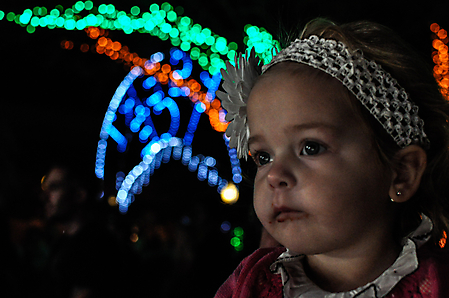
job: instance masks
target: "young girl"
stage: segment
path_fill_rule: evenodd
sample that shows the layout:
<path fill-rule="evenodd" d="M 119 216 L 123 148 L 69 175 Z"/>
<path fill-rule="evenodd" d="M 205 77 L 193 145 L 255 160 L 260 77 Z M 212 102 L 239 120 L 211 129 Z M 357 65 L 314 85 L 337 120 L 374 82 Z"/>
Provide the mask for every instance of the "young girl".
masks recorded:
<path fill-rule="evenodd" d="M 216 92 L 227 112 L 229 144 L 236 147 L 241 158 L 250 154 L 257 166 L 254 194 L 255 211 L 265 229 L 281 246 L 272 248 L 261 248 L 245 259 L 217 292 L 217 297 L 449 297 L 449 256 L 443 246 L 448 228 L 449 134 L 449 106 L 440 93 L 428 67 L 388 29 L 375 23 L 359 22 L 338 26 L 325 20 L 315 20 L 307 25 L 300 37 L 275 56 L 271 62 L 261 68 L 253 51 L 247 60 L 241 57 L 223 73 L 225 92 Z"/>

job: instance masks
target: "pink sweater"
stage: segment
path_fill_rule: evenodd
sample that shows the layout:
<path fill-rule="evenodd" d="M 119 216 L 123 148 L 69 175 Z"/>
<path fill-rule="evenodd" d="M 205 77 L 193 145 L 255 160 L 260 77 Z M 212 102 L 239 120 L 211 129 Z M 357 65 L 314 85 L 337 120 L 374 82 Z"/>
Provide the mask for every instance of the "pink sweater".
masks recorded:
<path fill-rule="evenodd" d="M 282 291 L 283 287 L 280 274 L 275 274 L 270 271 L 270 266 L 285 249 L 281 248 L 265 248 L 257 250 L 242 261 L 233 273 L 220 288 L 216 294 L 215 298 L 232 298 L 266 297 L 268 298 L 283 297 Z M 403 278 L 385 298 L 438 298 L 449 297 L 449 254 L 447 250 L 442 250 L 434 247 L 429 243 L 417 250 L 419 262 L 419 266 L 417 270 L 411 274 Z"/>

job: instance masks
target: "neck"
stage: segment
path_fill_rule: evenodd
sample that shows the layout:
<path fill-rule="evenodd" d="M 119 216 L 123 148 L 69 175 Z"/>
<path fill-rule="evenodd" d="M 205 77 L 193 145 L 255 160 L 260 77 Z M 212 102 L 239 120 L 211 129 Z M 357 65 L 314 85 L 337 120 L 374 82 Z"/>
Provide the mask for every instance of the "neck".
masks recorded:
<path fill-rule="evenodd" d="M 324 290 L 335 293 L 350 291 L 366 284 L 374 280 L 378 277 L 388 268 L 392 265 L 397 258 L 402 248 L 393 241 L 382 245 L 365 247 L 345 255 L 337 253 L 306 256 L 304 268 L 308 277 L 318 286 Z"/>

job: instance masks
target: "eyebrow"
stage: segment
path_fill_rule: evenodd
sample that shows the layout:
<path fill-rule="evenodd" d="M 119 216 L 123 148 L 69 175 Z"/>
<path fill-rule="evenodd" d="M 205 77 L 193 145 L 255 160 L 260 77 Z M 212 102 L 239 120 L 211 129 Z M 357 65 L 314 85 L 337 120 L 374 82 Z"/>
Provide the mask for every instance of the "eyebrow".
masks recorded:
<path fill-rule="evenodd" d="M 323 129 L 331 131 L 331 132 L 334 136 L 339 130 L 337 126 L 328 123 L 320 122 L 309 122 L 311 123 L 298 124 L 291 126 L 287 128 L 287 131 L 302 131 L 312 129 Z M 248 140 L 248 146 L 252 144 L 253 143 L 264 141 L 266 139 L 261 135 L 255 135 L 250 137 Z"/>
<path fill-rule="evenodd" d="M 250 136 L 248 140 L 248 147 L 253 143 L 259 142 L 264 140 L 265 138 L 263 136 L 259 135 L 254 135 L 256 136 Z"/>
<path fill-rule="evenodd" d="M 294 125 L 288 128 L 287 130 L 296 131 L 298 131 L 310 129 L 315 129 L 319 128 L 329 130 L 331 130 L 335 132 L 339 130 L 337 126 L 335 125 L 323 122 L 309 122 L 311 123 L 307 123 Z"/>

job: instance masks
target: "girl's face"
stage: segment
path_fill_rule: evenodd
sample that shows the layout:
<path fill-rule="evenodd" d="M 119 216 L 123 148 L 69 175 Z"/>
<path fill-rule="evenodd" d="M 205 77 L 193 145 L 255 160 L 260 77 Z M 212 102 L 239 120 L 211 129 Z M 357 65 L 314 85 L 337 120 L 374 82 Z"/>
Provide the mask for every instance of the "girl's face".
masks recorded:
<path fill-rule="evenodd" d="M 249 149 L 258 167 L 255 181 L 254 202 L 256 213 L 268 232 L 280 243 L 294 252 L 309 255 L 315 254 L 350 255 L 357 252 L 364 253 L 377 241 L 392 239 L 391 226 L 392 218 L 391 203 L 388 195 L 392 177 L 391 172 L 380 161 L 368 129 L 349 103 L 348 92 L 340 82 L 321 72 L 299 64 L 281 63 L 262 76 L 251 92 L 247 107 L 250 132 Z M 297 69 L 301 66 L 300 72 L 292 73 L 291 67 Z"/>

